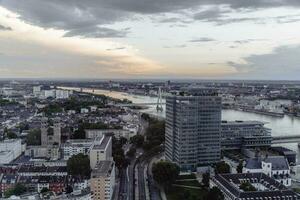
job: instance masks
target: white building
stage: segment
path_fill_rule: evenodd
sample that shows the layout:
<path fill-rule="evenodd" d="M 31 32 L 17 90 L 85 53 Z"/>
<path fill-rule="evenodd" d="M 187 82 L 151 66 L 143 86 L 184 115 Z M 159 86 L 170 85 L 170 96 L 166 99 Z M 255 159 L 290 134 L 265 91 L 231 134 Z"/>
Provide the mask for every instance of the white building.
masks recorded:
<path fill-rule="evenodd" d="M 118 140 L 120 137 L 124 137 L 128 139 L 130 138 L 130 132 L 129 130 L 117 129 L 87 129 L 86 128 L 85 133 L 86 138 L 90 138 L 91 139 L 96 138 L 103 137 L 103 135 L 110 134 L 114 135 Z"/>
<path fill-rule="evenodd" d="M 21 139 L 8 139 L 10 140 L 5 140 L 0 142 L 0 164 L 6 164 L 12 161 L 21 155 L 22 151 Z"/>
<path fill-rule="evenodd" d="M 89 110 L 86 108 L 81 108 L 80 112 L 81 114 L 88 113 L 89 113 Z"/>
<path fill-rule="evenodd" d="M 70 91 L 66 90 L 55 90 L 55 93 L 56 99 L 68 99 L 70 95 Z"/>
<path fill-rule="evenodd" d="M 41 94 L 41 90 L 42 86 L 40 85 L 38 86 L 33 86 L 33 94 L 35 97 L 39 97 Z"/>
<path fill-rule="evenodd" d="M 97 164 L 101 161 L 110 160 L 112 160 L 112 137 L 110 136 L 104 136 L 101 138 L 96 138 L 96 139 L 89 153 L 90 165 L 93 170 Z"/>
<path fill-rule="evenodd" d="M 53 90 L 43 90 L 42 94 L 43 92 L 42 98 L 46 98 L 44 99 L 49 98 L 55 98 L 56 92 L 55 94 L 55 90 L 51 89 Z"/>
<path fill-rule="evenodd" d="M 263 173 L 270 177 L 275 179 L 275 180 L 288 187 L 291 186 L 290 167 L 287 160 L 284 156 L 267 156 L 269 157 L 261 158 L 251 158 L 246 161 L 246 164 L 243 169 L 243 173 Z"/>
<path fill-rule="evenodd" d="M 63 158 L 64 160 L 68 160 L 70 158 L 74 155 L 81 153 L 85 155 L 89 155 L 90 150 L 94 142 L 92 139 L 72 139 L 74 140 L 69 140 L 65 143 L 62 146 Z"/>
<path fill-rule="evenodd" d="M 102 200 L 108 200 L 112 199 L 113 191 L 114 193 L 115 181 L 115 169 L 114 162 L 112 161 L 101 161 L 96 165 L 95 169 L 92 170 L 91 177 L 91 192 L 94 194 L 93 199 Z"/>

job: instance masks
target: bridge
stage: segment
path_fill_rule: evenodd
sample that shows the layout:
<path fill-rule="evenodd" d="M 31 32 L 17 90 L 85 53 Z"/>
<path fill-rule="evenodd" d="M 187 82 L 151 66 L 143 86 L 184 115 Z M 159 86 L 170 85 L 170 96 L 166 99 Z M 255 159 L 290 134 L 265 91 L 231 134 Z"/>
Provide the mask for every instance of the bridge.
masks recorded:
<path fill-rule="evenodd" d="M 289 143 L 300 143 L 300 135 L 287 135 L 285 136 L 273 136 L 272 144 L 276 144 Z"/>
<path fill-rule="evenodd" d="M 165 104 L 162 100 L 162 91 L 160 86 L 158 90 L 158 96 L 156 104 L 155 102 L 145 103 L 132 103 L 128 104 L 130 103 L 124 104 L 116 104 L 116 106 L 123 107 L 128 107 L 143 106 L 147 106 L 156 105 L 156 108 L 157 112 L 162 112 L 163 110 L 163 104 Z"/>

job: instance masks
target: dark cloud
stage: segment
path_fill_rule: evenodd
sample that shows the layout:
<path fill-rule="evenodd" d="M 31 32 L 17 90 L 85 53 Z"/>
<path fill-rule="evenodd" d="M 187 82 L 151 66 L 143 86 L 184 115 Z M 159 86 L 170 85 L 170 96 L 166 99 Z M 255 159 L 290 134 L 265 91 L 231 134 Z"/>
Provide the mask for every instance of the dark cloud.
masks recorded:
<path fill-rule="evenodd" d="M 194 11 L 203 6 L 211 5 L 217 8 L 196 13 L 193 17 L 196 20 L 206 21 L 210 22 L 214 21 L 219 25 L 244 21 L 256 20 L 253 17 L 245 18 L 224 19 L 224 15 L 230 10 L 238 10 L 266 8 L 285 6 L 293 7 L 300 7 L 300 0 L 294 0 L 269 1 L 265 0 L 180 0 L 154 0 L 156 1 L 147 0 L 65 0 L 0 0 L 0 5 L 20 14 L 21 18 L 33 24 L 46 28 L 57 28 L 69 31 L 68 35 L 81 35 L 90 37 L 94 35 L 99 37 L 103 37 L 102 31 L 96 28 L 100 26 L 114 23 L 118 21 L 135 19 L 136 14 L 141 14 L 148 15 L 152 14 L 177 12 L 184 9 L 192 9 Z M 174 22 L 179 19 L 171 18 L 164 21 Z M 113 37 L 118 36 L 125 36 L 112 31 Z M 230 9 L 224 10 L 217 7 L 227 6 Z M 94 30 L 96 33 L 92 33 L 84 30 Z"/>
<path fill-rule="evenodd" d="M 275 49 L 272 53 L 260 55 L 252 55 L 248 57 L 244 58 L 247 64 L 240 64 L 232 62 L 228 62 L 227 64 L 234 67 L 239 71 L 245 74 L 246 77 L 250 77 L 260 79 L 295 79 L 299 80 L 300 68 L 300 46 L 282 46 L 284 47 L 279 47 Z"/>
<path fill-rule="evenodd" d="M 0 31 L 11 31 L 12 29 L 12 28 L 5 26 L 4 26 L 0 24 Z"/>
<path fill-rule="evenodd" d="M 194 43 L 203 42 L 208 42 L 217 41 L 215 39 L 206 37 L 202 37 L 200 38 L 189 40 L 189 42 L 196 42 Z"/>
<path fill-rule="evenodd" d="M 126 37 L 129 32 L 129 29 L 126 29 L 118 30 L 102 27 L 97 27 L 91 26 L 93 27 L 88 27 L 83 30 L 84 29 L 74 29 L 68 32 L 64 35 L 65 37 L 80 36 L 88 38 L 115 38 Z"/>

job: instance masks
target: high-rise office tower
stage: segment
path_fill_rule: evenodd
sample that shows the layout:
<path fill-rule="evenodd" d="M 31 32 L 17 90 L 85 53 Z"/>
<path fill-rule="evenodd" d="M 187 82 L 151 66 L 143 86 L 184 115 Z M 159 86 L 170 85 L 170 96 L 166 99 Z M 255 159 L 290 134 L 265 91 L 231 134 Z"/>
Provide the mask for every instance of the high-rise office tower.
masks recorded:
<path fill-rule="evenodd" d="M 189 88 L 184 88 L 177 92 L 175 92 L 166 97 L 166 122 L 165 145 L 165 153 L 166 159 L 179 165 L 182 170 L 195 170 L 199 166 L 206 166 L 215 163 L 219 161 L 221 152 L 220 145 L 221 112 L 221 97 L 219 97 L 216 89 L 212 88 L 188 87 Z"/>

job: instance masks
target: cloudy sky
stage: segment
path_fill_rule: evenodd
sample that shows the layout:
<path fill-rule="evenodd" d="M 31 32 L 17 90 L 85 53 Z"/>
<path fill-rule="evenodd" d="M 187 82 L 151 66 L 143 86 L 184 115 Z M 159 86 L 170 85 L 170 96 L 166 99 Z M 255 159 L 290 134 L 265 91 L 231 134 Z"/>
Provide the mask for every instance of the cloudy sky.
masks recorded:
<path fill-rule="evenodd" d="M 159 78 L 176 79 L 180 78 L 207 79 L 253 79 L 300 80 L 300 0 L 295 0 L 0 0 L 0 78 L 136 78 Z"/>

